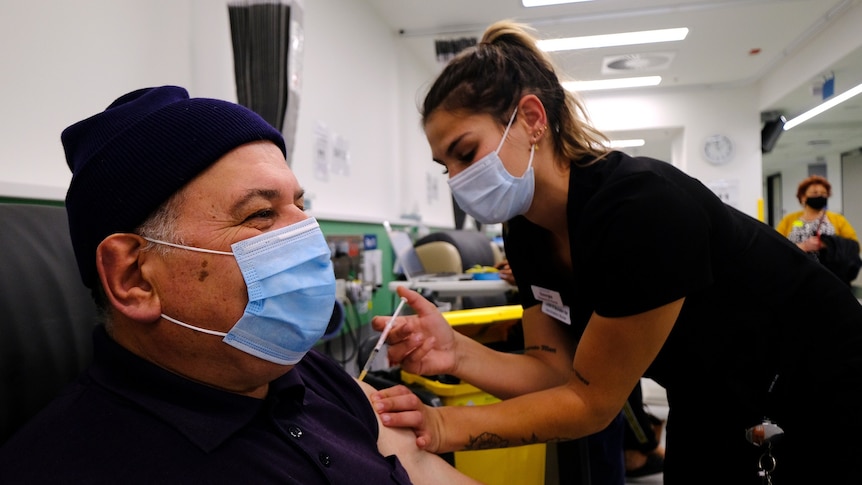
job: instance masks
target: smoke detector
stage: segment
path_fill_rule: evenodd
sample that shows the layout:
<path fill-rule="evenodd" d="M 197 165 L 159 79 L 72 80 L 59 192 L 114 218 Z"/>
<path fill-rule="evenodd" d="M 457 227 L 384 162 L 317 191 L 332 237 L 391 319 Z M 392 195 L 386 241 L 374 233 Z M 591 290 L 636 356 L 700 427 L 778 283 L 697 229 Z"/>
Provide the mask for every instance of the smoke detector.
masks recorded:
<path fill-rule="evenodd" d="M 602 74 L 613 74 L 622 72 L 643 71 L 653 71 L 667 69 L 670 65 L 676 54 L 669 52 L 663 52 L 659 53 L 630 54 L 604 57 L 602 67 Z"/>

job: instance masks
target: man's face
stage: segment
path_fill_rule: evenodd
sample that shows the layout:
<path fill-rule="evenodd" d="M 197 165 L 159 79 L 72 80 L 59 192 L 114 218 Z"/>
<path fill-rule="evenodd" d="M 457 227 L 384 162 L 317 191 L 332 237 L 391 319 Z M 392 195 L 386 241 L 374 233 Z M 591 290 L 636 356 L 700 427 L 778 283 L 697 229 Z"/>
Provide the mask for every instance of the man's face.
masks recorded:
<path fill-rule="evenodd" d="M 198 176 L 185 187 L 176 225 L 182 245 L 231 252 L 231 244 L 296 223 L 309 217 L 303 212 L 303 192 L 279 149 L 271 142 L 254 142 L 236 148 Z M 248 300 L 246 286 L 235 259 L 228 255 L 218 255 L 182 250 L 169 251 L 163 259 L 164 264 L 156 265 L 157 277 L 152 280 L 157 288 L 163 313 L 193 325 L 227 333 L 242 315 Z M 195 333 L 192 338 L 200 339 L 224 352 L 232 348 L 224 344 L 219 337 Z"/>

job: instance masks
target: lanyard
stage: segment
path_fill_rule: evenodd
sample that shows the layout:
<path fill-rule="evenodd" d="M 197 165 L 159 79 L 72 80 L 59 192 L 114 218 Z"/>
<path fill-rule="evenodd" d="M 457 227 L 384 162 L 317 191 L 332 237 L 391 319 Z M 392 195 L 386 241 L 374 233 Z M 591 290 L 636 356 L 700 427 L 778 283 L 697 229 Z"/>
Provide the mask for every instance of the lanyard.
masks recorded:
<path fill-rule="evenodd" d="M 824 214 L 820 216 L 816 231 L 816 235 L 819 241 L 821 234 L 821 228 L 823 223 L 826 216 L 825 211 Z"/>

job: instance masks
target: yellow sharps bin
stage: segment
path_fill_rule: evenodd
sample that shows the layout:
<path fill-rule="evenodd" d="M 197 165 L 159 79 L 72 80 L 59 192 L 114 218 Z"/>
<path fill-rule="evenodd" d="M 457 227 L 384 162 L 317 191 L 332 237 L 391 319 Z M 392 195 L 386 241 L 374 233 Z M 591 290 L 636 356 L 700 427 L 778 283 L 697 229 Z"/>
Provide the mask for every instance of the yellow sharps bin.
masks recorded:
<path fill-rule="evenodd" d="M 523 446 L 498 449 L 454 452 L 455 468 L 467 475 L 488 485 L 545 485 L 546 447 L 543 443 Z M 520 305 L 503 306 L 444 312 L 443 315 L 457 331 L 483 343 L 505 340 L 508 329 L 519 321 L 523 311 Z M 421 386 L 441 398 L 444 405 L 451 406 L 467 406 L 491 404 L 500 400 L 467 383 L 447 384 L 402 371 L 401 378 L 405 384 Z"/>

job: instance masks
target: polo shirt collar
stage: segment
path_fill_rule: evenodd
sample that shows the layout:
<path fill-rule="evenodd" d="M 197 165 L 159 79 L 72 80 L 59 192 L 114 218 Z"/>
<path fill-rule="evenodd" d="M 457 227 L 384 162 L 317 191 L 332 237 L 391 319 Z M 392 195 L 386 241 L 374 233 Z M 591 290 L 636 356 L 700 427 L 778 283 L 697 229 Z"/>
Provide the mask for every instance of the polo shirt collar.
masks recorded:
<path fill-rule="evenodd" d="M 267 399 L 259 399 L 221 390 L 195 382 L 166 370 L 132 353 L 118 344 L 108 336 L 103 326 L 99 326 L 94 333 L 94 363 L 89 373 L 93 380 L 109 391 L 125 398 L 160 418 L 204 451 L 209 452 L 224 442 L 232 435 L 252 421 L 260 411 L 273 396 L 278 396 L 277 402 L 301 408 L 304 403 L 305 385 L 296 367 L 270 383 Z"/>

